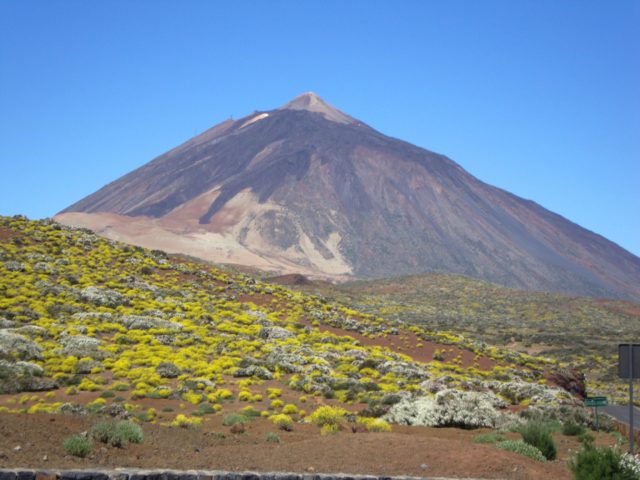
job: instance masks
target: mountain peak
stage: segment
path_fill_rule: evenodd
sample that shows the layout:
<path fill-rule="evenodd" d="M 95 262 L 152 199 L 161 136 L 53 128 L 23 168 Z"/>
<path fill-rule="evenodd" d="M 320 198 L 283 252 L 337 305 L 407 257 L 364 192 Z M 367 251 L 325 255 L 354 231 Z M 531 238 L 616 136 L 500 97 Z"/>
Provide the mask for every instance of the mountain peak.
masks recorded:
<path fill-rule="evenodd" d="M 252 114 L 239 123 L 226 121 L 126 175 L 66 209 L 57 219 L 72 225 L 80 225 L 119 240 L 214 261 L 335 279 L 397 276 L 430 272 L 447 272 L 531 290 L 559 291 L 604 297 L 640 299 L 640 259 L 607 240 L 535 204 L 480 181 L 447 158 L 387 136 L 346 115 L 312 93 L 304 93 L 277 110 Z"/>
<path fill-rule="evenodd" d="M 334 107 L 312 92 L 306 92 L 296 97 L 278 109 L 281 110 L 303 110 L 321 114 L 327 119 L 339 123 L 357 123 L 356 120 Z"/>

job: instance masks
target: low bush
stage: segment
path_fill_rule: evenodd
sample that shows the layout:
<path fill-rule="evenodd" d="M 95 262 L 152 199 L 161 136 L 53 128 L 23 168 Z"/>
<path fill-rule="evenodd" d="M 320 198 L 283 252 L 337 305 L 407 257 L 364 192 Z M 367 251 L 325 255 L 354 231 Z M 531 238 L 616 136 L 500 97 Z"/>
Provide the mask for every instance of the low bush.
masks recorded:
<path fill-rule="evenodd" d="M 634 473 L 635 477 L 640 479 L 640 454 L 634 455 L 630 453 L 622 454 L 621 461 L 621 465 L 625 470 L 629 470 Z"/>
<path fill-rule="evenodd" d="M 339 407 L 321 406 L 312 413 L 309 418 L 312 423 L 320 427 L 331 426 L 338 426 L 345 418 L 347 411 Z"/>
<path fill-rule="evenodd" d="M 138 425 L 129 421 L 123 420 L 115 423 L 115 429 L 118 435 L 122 436 L 127 442 L 139 444 L 143 442 L 144 438 L 143 432 L 142 428 Z"/>
<path fill-rule="evenodd" d="M 116 447 L 121 447 L 125 443 L 123 438 L 117 434 L 115 428 L 115 424 L 110 422 L 101 422 L 92 426 L 90 430 L 90 434 L 93 439 L 97 441 L 102 443 L 109 444 Z"/>
<path fill-rule="evenodd" d="M 280 439 L 278 435 L 272 432 L 270 432 L 266 434 L 266 441 L 269 443 L 280 443 Z"/>
<path fill-rule="evenodd" d="M 240 414 L 248 418 L 257 417 L 261 416 L 261 412 L 257 410 L 251 406 L 246 406 L 240 410 Z"/>
<path fill-rule="evenodd" d="M 378 418 L 361 417 L 357 419 L 357 423 L 363 425 L 367 431 L 372 432 L 391 432 L 391 425 L 387 422 L 383 420 Z"/>
<path fill-rule="evenodd" d="M 101 422 L 94 425 L 90 431 L 90 435 L 93 439 L 102 443 L 109 444 L 115 447 L 122 447 L 129 443 L 142 443 L 144 438 L 142 428 L 138 425 L 129 421 L 124 420 L 116 423 L 110 422 Z"/>
<path fill-rule="evenodd" d="M 573 473 L 575 480 L 636 480 L 639 478 L 632 468 L 623 463 L 623 457 L 619 452 L 611 448 L 597 448 L 590 444 L 587 444 L 569 463 L 569 467 Z"/>
<path fill-rule="evenodd" d="M 178 414 L 174 420 L 170 424 L 170 426 L 174 426 L 184 428 L 197 428 L 201 426 L 202 422 L 202 418 L 192 417 L 188 417 L 183 414 Z"/>
<path fill-rule="evenodd" d="M 220 408 L 219 404 L 212 405 L 205 403 L 201 403 L 198 407 L 197 411 L 196 411 L 192 414 L 196 416 L 201 416 L 209 414 L 214 414 L 218 412 Z"/>
<path fill-rule="evenodd" d="M 562 429 L 562 433 L 565 435 L 570 436 L 577 436 L 582 434 L 586 431 L 585 427 L 582 426 L 572 422 L 568 422 L 563 425 Z"/>
<path fill-rule="evenodd" d="M 557 450 L 554 442 L 551 436 L 550 430 L 548 426 L 541 422 L 534 421 L 526 424 L 518 429 L 521 434 L 524 442 L 537 448 L 544 456 L 548 460 L 554 460 L 557 454 Z"/>
<path fill-rule="evenodd" d="M 83 458 L 87 456 L 91 452 L 92 446 L 90 439 L 82 435 L 76 434 L 66 438 L 63 442 L 63 447 L 66 452 L 71 455 Z"/>
<path fill-rule="evenodd" d="M 222 422 L 224 426 L 232 426 L 237 424 L 241 424 L 243 425 L 249 423 L 250 420 L 247 416 L 239 414 L 229 414 L 224 417 Z"/>
<path fill-rule="evenodd" d="M 326 424 L 321 427 L 321 435 L 327 435 L 334 434 L 338 433 L 341 429 L 341 428 L 340 424 Z"/>
<path fill-rule="evenodd" d="M 299 411 L 296 405 L 292 404 L 287 404 L 283 406 L 282 413 L 287 414 L 297 414 Z"/>
<path fill-rule="evenodd" d="M 274 399 L 276 400 L 272 400 L 270 404 L 272 408 L 280 408 L 284 406 L 284 402 L 280 399 Z"/>
<path fill-rule="evenodd" d="M 502 442 L 506 440 L 506 436 L 504 434 L 497 432 L 488 432 L 490 433 L 479 434 L 474 437 L 474 443 L 487 444 Z"/>
<path fill-rule="evenodd" d="M 517 453 L 538 461 L 545 461 L 546 459 L 542 452 L 539 449 L 532 445 L 524 442 L 520 440 L 506 440 L 496 444 L 497 448 L 508 451 Z"/>
<path fill-rule="evenodd" d="M 584 446 L 593 445 L 594 441 L 595 441 L 595 437 L 589 433 L 585 432 L 577 436 L 578 441 L 584 445 Z"/>
<path fill-rule="evenodd" d="M 273 415 L 269 418 L 276 426 L 282 430 L 289 431 L 293 430 L 293 422 L 292 418 L 288 415 L 284 414 L 276 414 L 278 415 Z"/>

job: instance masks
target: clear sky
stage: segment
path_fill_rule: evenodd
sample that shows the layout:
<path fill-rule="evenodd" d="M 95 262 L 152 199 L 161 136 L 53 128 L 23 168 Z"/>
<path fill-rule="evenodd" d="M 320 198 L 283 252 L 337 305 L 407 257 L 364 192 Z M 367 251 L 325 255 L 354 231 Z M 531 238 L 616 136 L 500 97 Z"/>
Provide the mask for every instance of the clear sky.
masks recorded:
<path fill-rule="evenodd" d="M 220 121 L 279 106 L 304 91 L 314 91 L 331 104 L 387 134 L 449 156 L 476 177 L 538 203 L 640 255 L 640 1 L 530 0 L 311 1 L 65 0 L 0 0 L 0 214 L 22 213 L 34 219 L 49 216 Z"/>

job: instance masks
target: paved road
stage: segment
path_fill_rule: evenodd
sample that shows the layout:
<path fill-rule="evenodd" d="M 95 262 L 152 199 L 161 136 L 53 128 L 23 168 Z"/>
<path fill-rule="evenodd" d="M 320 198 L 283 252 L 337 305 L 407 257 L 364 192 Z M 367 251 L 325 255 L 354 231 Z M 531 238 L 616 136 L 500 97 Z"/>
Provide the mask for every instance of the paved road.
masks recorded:
<path fill-rule="evenodd" d="M 606 407 L 599 407 L 598 410 L 602 412 L 606 413 L 612 416 L 620 421 L 624 423 L 628 426 L 629 424 L 629 409 L 628 405 L 610 405 Z M 634 430 L 640 430 L 640 409 L 634 406 Z"/>

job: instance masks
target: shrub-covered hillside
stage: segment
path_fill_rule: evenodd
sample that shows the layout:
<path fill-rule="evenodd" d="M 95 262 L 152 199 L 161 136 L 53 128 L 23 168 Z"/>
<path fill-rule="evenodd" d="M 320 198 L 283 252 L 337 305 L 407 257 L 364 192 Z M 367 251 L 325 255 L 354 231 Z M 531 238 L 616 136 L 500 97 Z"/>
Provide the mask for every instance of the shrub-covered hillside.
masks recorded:
<path fill-rule="evenodd" d="M 263 415 L 285 432 L 297 422 L 315 422 L 327 432 L 342 428 L 342 420 L 356 422 L 356 412 L 365 428 L 386 430 L 385 423 L 365 419 L 381 415 L 391 423 L 470 427 L 491 426 L 519 420 L 511 411 L 550 411 L 555 415 L 575 415 L 576 398 L 547 380 L 554 362 L 471 342 L 452 334 L 386 324 L 380 318 L 240 274 L 230 274 L 212 266 L 184 261 L 168 255 L 103 239 L 86 230 L 74 230 L 49 221 L 30 221 L 23 217 L 0 218 L 0 410 L 12 412 L 98 412 L 179 426 L 193 426 L 233 410 L 246 418 Z M 316 420 L 325 413 L 312 409 L 336 406 L 329 414 L 339 418 L 333 423 Z"/>
<path fill-rule="evenodd" d="M 337 286 L 324 285 L 323 293 L 337 301 L 346 302 L 362 311 L 381 316 L 388 321 L 399 321 L 432 329 L 454 330 L 468 338 L 491 343 L 523 352 L 553 358 L 576 368 L 586 374 L 590 394 L 604 394 L 622 401 L 628 397 L 626 385 L 617 379 L 617 344 L 636 340 L 640 335 L 640 305 L 632 302 L 517 290 L 465 277 L 445 274 L 431 274 L 391 279 L 352 282 Z"/>

